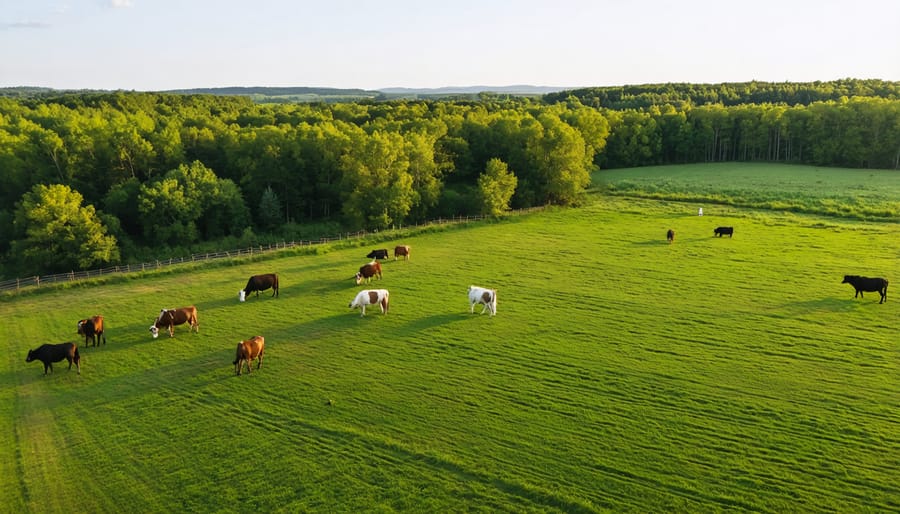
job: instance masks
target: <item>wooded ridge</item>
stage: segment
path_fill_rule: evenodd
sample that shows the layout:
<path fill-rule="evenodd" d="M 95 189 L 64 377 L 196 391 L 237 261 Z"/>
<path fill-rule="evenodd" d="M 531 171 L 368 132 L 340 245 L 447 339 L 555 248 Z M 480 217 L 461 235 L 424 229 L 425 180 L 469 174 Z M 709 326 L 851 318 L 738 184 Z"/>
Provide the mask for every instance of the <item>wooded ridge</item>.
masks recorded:
<path fill-rule="evenodd" d="M 580 89 L 532 97 L 483 92 L 464 100 L 420 100 L 262 103 L 249 96 L 126 92 L 58 92 L 35 88 L 10 88 L 0 98 L 0 254 L 0 276 L 7 277 L 82 270 L 205 250 L 197 246 L 239 247 L 265 239 L 309 239 L 349 230 L 378 229 L 432 218 L 471 214 L 498 214 L 509 208 L 576 204 L 589 183 L 592 170 L 664 164 L 734 161 L 774 162 L 861 168 L 900 168 L 900 82 L 847 79 L 839 81 L 810 83 L 672 84 Z"/>

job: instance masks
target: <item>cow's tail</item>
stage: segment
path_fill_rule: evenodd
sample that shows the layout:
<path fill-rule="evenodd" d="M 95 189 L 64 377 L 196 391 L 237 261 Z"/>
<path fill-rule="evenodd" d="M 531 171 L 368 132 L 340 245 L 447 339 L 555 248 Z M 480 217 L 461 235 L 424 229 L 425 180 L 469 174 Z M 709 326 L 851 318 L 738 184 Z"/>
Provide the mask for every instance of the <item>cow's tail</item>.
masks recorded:
<path fill-rule="evenodd" d="M 237 366 L 237 364 L 241 358 L 242 349 L 242 345 L 243 341 L 237 343 L 236 354 L 235 359 L 232 364 Z"/>
<path fill-rule="evenodd" d="M 389 292 L 385 291 L 384 297 L 382 298 L 381 302 L 381 306 L 385 314 L 388 312 L 389 308 Z"/>
<path fill-rule="evenodd" d="M 273 282 L 274 296 L 278 298 L 279 292 L 279 281 L 278 274 L 274 274 L 274 284 Z"/>

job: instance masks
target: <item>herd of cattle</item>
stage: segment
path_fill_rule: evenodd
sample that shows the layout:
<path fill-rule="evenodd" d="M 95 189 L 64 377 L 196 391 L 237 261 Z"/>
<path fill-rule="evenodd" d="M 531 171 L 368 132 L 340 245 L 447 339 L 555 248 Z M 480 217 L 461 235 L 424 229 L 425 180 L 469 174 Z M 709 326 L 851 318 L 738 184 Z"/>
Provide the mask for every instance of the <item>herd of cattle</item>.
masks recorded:
<path fill-rule="evenodd" d="M 67 342 L 56 344 L 45 344 L 27 353 L 26 362 L 37 360 L 43 363 L 45 375 L 53 370 L 52 363 L 68 360 L 70 371 L 73 363 L 80 375 L 80 355 L 76 343 Z M 153 338 L 158 338 L 160 328 L 167 330 L 170 337 L 174 337 L 174 326 L 188 324 L 192 332 L 199 332 L 199 324 L 196 306 L 174 309 L 162 309 L 150 329 Z M 266 340 L 258 335 L 238 343 L 234 363 L 236 375 L 240 375 L 245 363 L 250 374 L 253 359 L 257 359 L 257 370 L 261 365 Z M 387 289 L 366 289 L 358 292 L 349 305 L 349 309 L 360 309 L 360 316 L 365 316 L 366 306 L 379 306 L 382 314 L 388 314 L 390 293 Z M 855 275 L 844 275 L 842 283 L 850 284 L 855 290 L 854 298 L 862 298 L 864 292 L 879 292 L 881 299 L 879 304 L 886 302 L 888 282 L 886 278 L 872 278 Z M 77 321 L 77 334 L 85 336 L 85 346 L 106 345 L 103 316 L 98 315 Z M 258 299 L 260 291 L 273 290 L 272 297 L 278 297 L 279 283 L 277 274 L 272 273 L 251 276 L 243 289 L 239 291 L 239 302 L 245 302 L 247 295 L 255 292 Z M 470 285 L 468 292 L 470 313 L 474 313 L 475 305 L 483 305 L 481 314 L 487 312 L 493 317 L 497 311 L 497 290 Z M 383 279 L 383 273 L 379 259 L 387 259 L 389 255 L 388 249 L 375 249 L 365 256 L 373 260 L 360 267 L 354 278 L 357 286 L 364 280 L 368 284 L 372 278 Z M 410 246 L 399 245 L 394 248 L 394 261 L 401 257 L 408 261 L 410 257 Z M 733 238 L 734 228 L 721 226 L 714 229 L 714 236 L 719 237 L 726 235 Z M 669 228 L 666 235 L 668 243 L 674 243 L 675 231 Z"/>
<path fill-rule="evenodd" d="M 76 343 L 67 342 L 56 344 L 45 344 L 27 353 L 26 362 L 37 360 L 43 363 L 45 375 L 53 371 L 53 363 L 68 360 L 70 371 L 73 363 L 80 375 L 80 354 Z M 162 309 L 149 329 L 153 339 L 158 338 L 160 330 L 165 330 L 173 338 L 175 326 L 187 324 L 192 332 L 199 332 L 198 310 L 194 305 L 175 309 Z M 233 363 L 236 375 L 241 375 L 246 363 L 247 372 L 251 373 L 253 360 L 257 360 L 257 370 L 261 366 L 265 345 L 265 337 L 257 335 L 238 343 Z M 349 308 L 359 310 L 364 317 L 367 305 L 377 305 L 385 315 L 389 308 L 389 292 L 385 289 L 361 290 L 350 303 Z M 256 293 L 257 299 L 260 292 L 273 289 L 272 297 L 278 297 L 279 291 L 278 274 L 272 273 L 251 276 L 244 288 L 239 291 L 239 301 L 244 302 L 249 294 Z M 103 316 L 97 315 L 77 322 L 77 334 L 85 336 L 85 346 L 106 345 Z M 388 259 L 388 249 L 375 249 L 366 256 L 372 260 L 361 267 L 354 277 L 358 286 L 364 279 L 368 284 L 372 278 L 383 279 L 383 271 L 378 259 Z M 468 291 L 470 313 L 474 313 L 474 305 L 483 304 L 482 314 L 488 311 L 493 317 L 497 309 L 497 290 L 471 286 Z M 410 246 L 399 245 L 394 248 L 394 261 L 401 257 L 408 261 L 410 257 Z"/>

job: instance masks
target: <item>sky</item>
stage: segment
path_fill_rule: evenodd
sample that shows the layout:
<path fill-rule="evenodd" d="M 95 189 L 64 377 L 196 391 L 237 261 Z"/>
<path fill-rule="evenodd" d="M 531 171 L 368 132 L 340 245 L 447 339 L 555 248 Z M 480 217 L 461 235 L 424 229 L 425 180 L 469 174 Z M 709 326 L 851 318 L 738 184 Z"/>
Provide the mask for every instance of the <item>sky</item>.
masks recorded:
<path fill-rule="evenodd" d="M 0 87 L 35 86 L 56 88 L 152 91 L 229 86 L 294 86 L 375 89 L 394 87 L 418 88 L 526 85 L 568 88 L 676 82 L 705 83 L 757 81 L 780 82 L 826 81 L 844 78 L 900 80 L 900 1 L 896 0 L 557 0 L 315 0 L 0 0 Z"/>

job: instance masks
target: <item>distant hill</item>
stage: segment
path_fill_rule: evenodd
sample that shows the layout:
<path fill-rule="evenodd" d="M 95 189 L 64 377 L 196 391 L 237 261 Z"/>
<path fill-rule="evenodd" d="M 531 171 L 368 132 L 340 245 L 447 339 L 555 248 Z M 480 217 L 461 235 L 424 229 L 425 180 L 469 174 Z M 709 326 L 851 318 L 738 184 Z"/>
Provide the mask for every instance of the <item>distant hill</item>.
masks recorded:
<path fill-rule="evenodd" d="M 567 90 L 559 87 L 520 85 L 509 86 L 460 86 L 433 88 L 409 88 L 397 87 L 369 90 L 354 88 L 302 87 L 269 87 L 265 86 L 247 87 L 221 87 L 176 89 L 151 92 L 170 94 L 194 95 L 247 96 L 258 102 L 284 103 L 297 102 L 340 102 L 344 101 L 439 98 L 475 98 L 482 93 L 523 96 L 540 96 Z M 107 90 L 62 90 L 40 87 L 24 87 L 0 88 L 0 97 L 26 97 L 49 96 L 65 93 L 111 92 Z"/>
<path fill-rule="evenodd" d="M 423 95 L 468 95 L 486 92 L 504 94 L 527 95 L 540 95 L 562 91 L 570 88 L 543 86 L 521 85 L 512 85 L 510 86 L 473 86 L 451 87 L 429 88 L 405 88 L 399 87 L 378 89 L 378 91 L 385 94 L 402 95 L 406 94 Z"/>
<path fill-rule="evenodd" d="M 234 95 L 290 96 L 308 95 L 331 96 L 376 96 L 379 91 L 369 91 L 361 89 L 347 89 L 320 87 L 260 87 L 232 87 L 200 88 L 180 89 L 159 91 L 163 93 L 182 94 L 191 94 Z"/>

